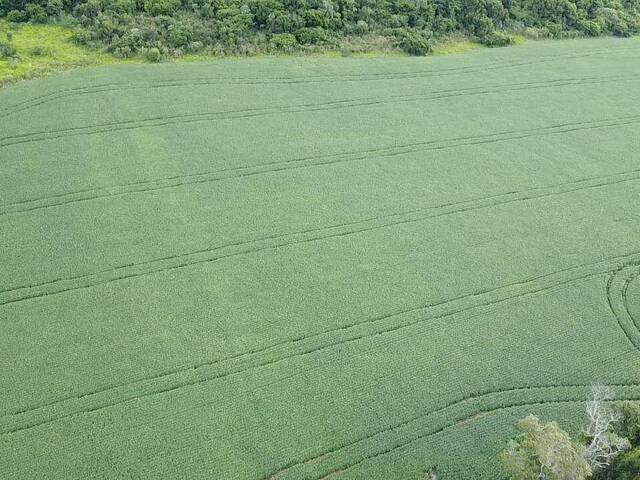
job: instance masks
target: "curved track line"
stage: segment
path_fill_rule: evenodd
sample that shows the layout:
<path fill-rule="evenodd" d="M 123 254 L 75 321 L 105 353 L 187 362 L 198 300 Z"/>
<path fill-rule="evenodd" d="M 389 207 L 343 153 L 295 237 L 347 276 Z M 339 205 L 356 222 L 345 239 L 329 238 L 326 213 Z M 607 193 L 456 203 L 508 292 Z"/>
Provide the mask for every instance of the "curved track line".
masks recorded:
<path fill-rule="evenodd" d="M 496 93 L 587 84 L 610 83 L 614 77 L 593 77 L 583 80 L 556 80 L 525 84 L 515 84 L 510 88 L 506 86 L 497 87 L 482 90 L 481 86 L 463 93 L 459 90 L 450 90 L 431 94 L 409 95 L 398 95 L 394 97 L 372 97 L 356 99 L 349 99 L 311 104 L 307 103 L 303 104 L 198 113 L 151 117 L 145 119 L 111 122 L 86 126 L 81 126 L 11 135 L 0 138 L 0 148 L 14 145 L 38 142 L 74 136 L 91 135 L 126 130 L 156 127 L 160 126 L 242 118 L 250 118 L 271 115 L 362 107 L 396 103 L 413 102 L 420 100 L 426 101 L 464 96 Z M 628 81 L 639 80 L 636 75 L 626 77 L 618 77 L 617 80 Z"/>
<path fill-rule="evenodd" d="M 615 317 L 622 330 L 631 343 L 640 351 L 640 321 L 634 317 L 629 308 L 627 296 L 627 290 L 629 285 L 634 279 L 640 275 L 640 265 L 636 262 L 632 262 L 624 265 L 611 274 L 607 282 L 606 288 L 608 305 Z"/>
<path fill-rule="evenodd" d="M 272 249 L 362 233 L 403 224 L 417 223 L 428 219 L 493 207 L 504 204 L 566 194 L 581 190 L 600 188 L 627 182 L 640 180 L 640 169 L 603 177 L 596 177 L 539 188 L 482 197 L 460 202 L 453 202 L 419 210 L 412 210 L 386 215 L 367 218 L 361 220 L 283 234 L 276 234 L 248 241 L 239 241 L 216 247 L 129 264 L 96 272 L 51 280 L 39 283 L 8 288 L 0 291 L 0 306 L 42 297 L 105 284 L 117 281 L 224 259 L 241 255 L 252 254 L 263 250 Z"/>
<path fill-rule="evenodd" d="M 640 251 L 599 261 L 575 266 L 536 276 L 489 290 L 476 292 L 442 301 L 423 305 L 370 318 L 362 319 L 347 325 L 280 342 L 222 359 L 204 362 L 190 366 L 177 368 L 124 384 L 113 385 L 80 395 L 62 398 L 52 402 L 20 409 L 0 418 L 0 434 L 12 434 L 56 421 L 98 411 L 133 400 L 157 395 L 241 373 L 253 369 L 272 365 L 294 358 L 304 356 L 336 346 L 356 342 L 363 339 L 405 329 L 417 324 L 444 318 L 497 305 L 509 300 L 536 294 L 600 275 L 609 271 L 621 262 L 640 261 Z M 69 403 L 70 413 L 64 411 L 64 403 Z M 111 397 L 116 394 L 121 395 L 118 400 Z M 102 393 L 107 398 L 99 398 Z"/>
<path fill-rule="evenodd" d="M 267 79 L 256 77 L 234 77 L 214 78 L 208 77 L 191 79 L 187 81 L 180 79 L 170 79 L 153 82 L 141 82 L 133 84 L 117 83 L 107 83 L 86 87 L 79 87 L 50 93 L 34 97 L 28 100 L 0 109 L 6 116 L 61 99 L 74 96 L 105 92 L 153 88 L 161 88 L 200 85 L 261 85 L 284 84 L 313 83 L 327 83 L 369 81 L 380 81 L 394 79 L 426 78 L 485 72 L 483 71 L 533 65 L 555 61 L 588 57 L 605 53 L 609 55 L 613 54 L 640 51 L 636 47 L 618 48 L 612 51 L 600 50 L 579 54 L 548 55 L 529 62 L 512 62 L 506 61 L 483 65 L 476 65 L 435 70 L 423 70 L 408 72 L 396 72 L 364 75 L 360 74 L 330 76 L 324 75 L 297 77 L 274 77 Z"/>
<path fill-rule="evenodd" d="M 155 180 L 141 181 L 93 189 L 86 189 L 44 197 L 16 202 L 0 206 L 0 216 L 16 213 L 27 212 L 64 205 L 104 198 L 176 188 L 191 185 L 280 172 L 290 170 L 323 166 L 398 156 L 413 153 L 443 150 L 467 146 L 494 143 L 526 138 L 567 133 L 583 130 L 606 128 L 640 123 L 640 116 L 628 116 L 623 118 L 559 124 L 527 130 L 514 130 L 488 134 L 412 143 L 400 145 L 325 155 L 308 156 L 290 160 L 269 162 L 254 166 L 241 166 L 182 176 L 172 176 Z"/>
<path fill-rule="evenodd" d="M 388 448 L 379 452 L 364 456 L 355 462 L 346 462 L 344 466 L 334 469 L 319 477 L 314 477 L 315 480 L 323 480 L 333 477 L 366 461 L 391 453 L 417 441 L 424 439 L 461 424 L 482 416 L 518 407 L 537 405 L 569 403 L 582 403 L 586 401 L 586 393 L 570 398 L 559 396 L 551 400 L 543 398 L 534 401 L 527 399 L 512 401 L 496 407 L 478 408 L 470 414 L 456 415 L 454 421 L 449 422 L 407 440 L 403 440 Z M 529 393 L 533 390 L 576 389 L 580 388 L 587 389 L 590 385 L 554 385 L 513 389 L 509 390 L 498 390 L 473 397 L 468 397 L 429 413 L 420 416 L 416 420 L 452 409 L 473 401 L 483 400 L 488 397 L 508 393 L 508 394 L 524 392 Z M 623 400 L 640 400 L 640 393 L 631 392 L 621 396 Z M 640 384 L 632 383 L 624 384 L 611 384 L 611 386 L 619 389 L 639 387 Z M 287 471 L 282 471 L 267 477 L 268 480 L 274 480 L 283 478 Z M 394 430 L 404 425 L 400 425 L 380 432 L 369 437 L 368 438 Z M 334 453 L 330 452 L 324 455 Z"/>

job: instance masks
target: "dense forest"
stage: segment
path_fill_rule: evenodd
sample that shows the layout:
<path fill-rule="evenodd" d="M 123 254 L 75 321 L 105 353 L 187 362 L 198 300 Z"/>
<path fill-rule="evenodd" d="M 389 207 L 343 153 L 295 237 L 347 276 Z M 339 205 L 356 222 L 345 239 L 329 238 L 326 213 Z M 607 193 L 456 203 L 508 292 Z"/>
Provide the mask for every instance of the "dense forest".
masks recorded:
<path fill-rule="evenodd" d="M 640 0 L 0 0 L 0 16 L 11 22 L 59 22 L 77 27 L 76 41 L 91 47 L 102 48 L 122 57 L 145 53 L 151 61 L 161 57 L 193 52 L 246 55 L 272 51 L 291 51 L 330 48 L 350 43 L 373 49 L 384 43 L 416 55 L 427 54 L 435 41 L 455 35 L 463 35 L 490 46 L 506 45 L 514 41 L 514 34 L 537 38 L 610 35 L 627 36 L 640 32 Z"/>

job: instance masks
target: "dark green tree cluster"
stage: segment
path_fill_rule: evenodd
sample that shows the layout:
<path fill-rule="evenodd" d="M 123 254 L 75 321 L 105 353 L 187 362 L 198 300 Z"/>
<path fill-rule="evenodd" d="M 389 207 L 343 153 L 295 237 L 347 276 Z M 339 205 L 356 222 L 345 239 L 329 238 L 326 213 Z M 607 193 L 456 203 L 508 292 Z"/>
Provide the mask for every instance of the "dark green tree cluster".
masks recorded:
<path fill-rule="evenodd" d="M 555 422 L 542 423 L 537 417 L 530 415 L 518 423 L 519 435 L 514 439 L 510 440 L 501 456 L 502 463 L 511 480 L 537 480 L 541 479 L 554 480 L 640 480 L 640 401 L 626 401 L 611 405 L 613 396 L 609 387 L 593 387 L 593 399 L 587 403 L 587 426 L 576 441 Z M 604 395 L 598 395 L 596 388 L 600 388 Z"/>
<path fill-rule="evenodd" d="M 602 472 L 599 472 L 596 476 L 596 480 L 640 480 L 640 403 L 636 402 L 623 402 L 620 406 L 620 410 L 623 416 L 621 421 L 616 426 L 616 433 L 629 439 L 631 446 L 630 450 L 615 458 L 609 468 Z"/>
<path fill-rule="evenodd" d="M 249 54 L 257 51 L 272 50 L 289 51 L 311 46 L 336 46 L 341 38 L 377 36 L 387 38 L 393 44 L 411 54 L 423 55 L 429 52 L 433 39 L 453 34 L 467 35 L 490 46 L 501 46 L 514 41 L 507 32 L 526 31 L 544 37 L 613 35 L 626 36 L 640 32 L 640 0 L 0 0 L 0 16 L 14 22 L 47 22 L 59 18 L 75 22 L 80 28 L 79 41 L 90 46 L 103 47 L 123 57 L 155 49 L 151 55 L 168 55 L 207 50 L 211 52 Z"/>

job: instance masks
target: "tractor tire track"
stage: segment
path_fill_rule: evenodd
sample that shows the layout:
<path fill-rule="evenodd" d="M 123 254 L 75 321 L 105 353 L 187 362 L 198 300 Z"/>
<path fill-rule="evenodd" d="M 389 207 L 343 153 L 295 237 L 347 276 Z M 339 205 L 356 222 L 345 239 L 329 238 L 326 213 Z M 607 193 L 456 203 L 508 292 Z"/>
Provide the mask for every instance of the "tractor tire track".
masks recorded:
<path fill-rule="evenodd" d="M 482 209 L 495 207 L 499 205 L 560 195 L 582 190 L 600 188 L 640 180 L 640 169 L 602 177 L 595 177 L 543 187 L 481 197 L 469 200 L 448 203 L 423 209 L 417 209 L 326 226 L 287 233 L 275 234 L 247 241 L 238 241 L 215 247 L 207 248 L 181 254 L 171 255 L 141 262 L 127 264 L 90 273 L 54 279 L 43 282 L 6 288 L 0 291 L 0 306 L 96 286 L 118 281 L 225 259 L 258 252 L 328 239 L 337 238 L 399 225 L 415 223 L 430 219 Z"/>
<path fill-rule="evenodd" d="M 634 317 L 629 307 L 627 292 L 629 286 L 632 281 L 640 275 L 640 264 L 631 264 L 622 266 L 611 274 L 607 282 L 606 289 L 608 305 L 615 317 L 621 329 L 632 344 L 640 351 L 640 321 Z"/>
<path fill-rule="evenodd" d="M 622 292 L 623 303 L 626 311 L 628 315 L 631 319 L 640 336 L 640 322 L 635 317 L 631 310 L 628 299 L 628 287 L 634 280 L 640 276 L 640 268 L 637 268 L 635 272 L 627 279 L 624 285 Z"/>
<path fill-rule="evenodd" d="M 227 377 L 257 368 L 270 366 L 298 357 L 309 355 L 326 349 L 409 328 L 414 325 L 488 308 L 513 299 L 518 299 L 604 274 L 629 263 L 640 261 L 640 251 L 583 264 L 536 276 L 488 290 L 479 291 L 438 302 L 434 302 L 369 318 L 361 319 L 343 326 L 287 340 L 222 359 L 203 362 L 185 367 L 180 367 L 151 376 L 122 384 L 112 385 L 79 395 L 64 397 L 48 403 L 18 409 L 0 418 L 0 435 L 13 434 L 53 422 L 95 412 L 131 401 L 161 394 Z"/>
<path fill-rule="evenodd" d="M 142 193 L 238 178 L 275 173 L 291 170 L 316 167 L 389 157 L 475 145 L 501 142 L 532 137 L 568 133 L 582 130 L 606 128 L 640 123 L 640 115 L 635 115 L 614 119 L 560 124 L 528 130 L 514 130 L 487 134 L 411 143 L 400 145 L 332 154 L 309 156 L 289 160 L 268 162 L 261 165 L 234 167 L 187 175 L 173 176 L 152 180 L 144 180 L 106 187 L 84 189 L 33 199 L 19 201 L 0 206 L 0 216 L 17 213 L 27 212 L 59 206 L 111 197 Z"/>
<path fill-rule="evenodd" d="M 149 128 L 170 125 L 256 117 L 291 113 L 310 112 L 381 105 L 386 104 L 412 102 L 420 100 L 427 101 L 473 95 L 479 95 L 536 89 L 540 89 L 579 85 L 609 83 L 616 81 L 637 81 L 639 77 L 631 75 L 620 77 L 588 77 L 584 79 L 569 79 L 496 86 L 492 88 L 478 87 L 462 90 L 447 90 L 430 94 L 408 95 L 399 95 L 388 97 L 372 97 L 356 99 L 349 99 L 311 104 L 307 103 L 303 104 L 209 112 L 151 117 L 145 119 L 120 121 L 84 126 L 17 134 L 0 138 L 0 148 L 15 145 L 78 136 L 90 135 L 143 128 Z"/>
<path fill-rule="evenodd" d="M 218 78 L 204 77 L 192 79 L 187 81 L 180 79 L 170 79 L 153 82 L 140 82 L 135 84 L 119 83 L 107 83 L 86 87 L 79 87 L 37 96 L 8 107 L 1 108 L 0 112 L 7 116 L 64 98 L 83 95 L 115 91 L 207 85 L 272 85 L 289 84 L 354 82 L 437 77 L 473 73 L 540 64 L 564 59 L 568 60 L 598 55 L 604 53 L 608 55 L 629 52 L 639 52 L 638 48 L 631 47 L 617 49 L 612 51 L 600 50 L 578 54 L 547 55 L 528 62 L 514 62 L 506 61 L 490 63 L 486 65 L 475 65 L 435 70 L 422 70 L 373 74 L 321 75 L 313 75 L 295 78 L 289 77 L 274 77 L 267 79 L 256 77 L 244 77 Z"/>

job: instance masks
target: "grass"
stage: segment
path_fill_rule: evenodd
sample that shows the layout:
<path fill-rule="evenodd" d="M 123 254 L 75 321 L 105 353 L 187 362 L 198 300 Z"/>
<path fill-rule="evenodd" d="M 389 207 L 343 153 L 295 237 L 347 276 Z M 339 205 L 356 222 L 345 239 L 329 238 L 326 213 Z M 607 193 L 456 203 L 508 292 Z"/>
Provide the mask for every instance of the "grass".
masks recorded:
<path fill-rule="evenodd" d="M 90 50 L 72 41 L 73 30 L 64 26 L 29 24 L 19 25 L 0 20 L 0 40 L 5 40 L 8 31 L 13 35 L 12 44 L 16 50 L 18 60 L 8 59 L 0 59 L 0 86 L 10 84 L 20 80 L 34 78 L 78 67 L 119 64 L 144 63 L 144 58 L 138 57 L 123 59 L 104 52 Z M 379 38 L 364 40 L 355 38 L 345 40 L 343 46 L 337 50 L 319 51 L 312 54 L 332 57 L 341 56 L 373 57 L 404 55 L 390 46 L 386 40 Z M 454 39 L 438 43 L 434 49 L 434 55 L 444 55 L 466 53 L 481 48 L 479 44 L 462 39 Z M 186 62 L 210 61 L 214 58 L 206 54 L 187 54 L 169 61 Z"/>
<path fill-rule="evenodd" d="M 446 480 L 501 478 L 496 456 L 514 431 L 515 421 L 530 412 L 577 432 L 590 383 L 613 384 L 619 398 L 640 399 L 640 222 L 640 175 L 637 158 L 640 46 L 633 38 L 530 43 L 514 48 L 477 50 L 473 55 L 354 58 L 327 57 L 221 59 L 216 62 L 102 66 L 66 72 L 0 89 L 0 369 L 0 478 L 307 479 L 422 479 L 433 465 Z"/>
<path fill-rule="evenodd" d="M 12 44 L 16 50 L 18 62 L 8 59 L 0 59 L 0 85 L 14 82 L 18 80 L 36 77 L 69 69 L 74 67 L 124 63 L 122 60 L 108 54 L 89 50 L 81 46 L 75 45 L 71 40 L 73 33 L 71 29 L 55 25 L 32 25 L 28 24 L 16 26 L 0 20 L 0 39 L 4 40 L 8 31 L 13 34 Z"/>
<path fill-rule="evenodd" d="M 477 42 L 473 42 L 466 39 L 459 39 L 457 38 L 435 44 L 433 51 L 433 55 L 445 55 L 460 54 L 472 52 L 485 47 Z"/>

